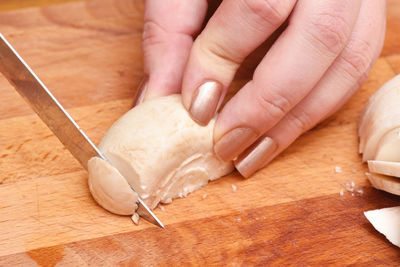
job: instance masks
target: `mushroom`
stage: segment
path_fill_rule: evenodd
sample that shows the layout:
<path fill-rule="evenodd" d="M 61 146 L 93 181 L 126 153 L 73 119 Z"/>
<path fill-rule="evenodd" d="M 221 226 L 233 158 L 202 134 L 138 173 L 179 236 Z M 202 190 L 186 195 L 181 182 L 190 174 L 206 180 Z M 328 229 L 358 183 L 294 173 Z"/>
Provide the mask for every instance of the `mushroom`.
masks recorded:
<path fill-rule="evenodd" d="M 378 160 L 369 160 L 368 163 L 369 170 L 374 173 L 382 174 L 391 176 L 400 177 L 400 162 L 376 161 Z"/>
<path fill-rule="evenodd" d="M 382 86 L 378 91 L 373 94 L 366 105 L 360 119 L 358 131 L 360 139 L 359 151 L 363 154 L 363 162 L 367 161 L 371 175 L 366 175 L 375 188 L 379 184 L 379 189 L 393 193 L 393 189 L 386 186 L 392 186 L 393 183 L 400 183 L 400 179 L 391 179 L 382 175 L 400 177 L 400 85 L 400 75 L 397 75 Z M 390 183 L 386 182 L 390 179 Z"/>
<path fill-rule="evenodd" d="M 400 206 L 395 207 L 387 208 L 363 212 L 366 217 L 374 227 L 377 230 L 381 233 L 385 235 L 388 240 L 395 245 L 400 247 L 400 227 L 399 229 L 400 221 Z"/>
<path fill-rule="evenodd" d="M 200 126 L 192 120 L 182 104 L 181 95 L 171 95 L 147 101 L 135 107 L 124 115 L 112 125 L 98 146 L 109 162 L 97 157 L 90 159 L 88 163 L 89 175 L 89 188 L 95 200 L 104 208 L 113 213 L 124 215 L 134 214 L 137 207 L 137 200 L 138 194 L 150 208 L 154 209 L 158 203 L 170 203 L 174 198 L 183 197 L 207 184 L 209 180 L 214 180 L 229 173 L 233 170 L 233 164 L 229 162 L 224 162 L 217 158 L 213 150 L 213 131 L 215 118 L 206 126 Z M 132 191 L 131 187 L 137 191 Z"/>
<path fill-rule="evenodd" d="M 370 172 L 366 174 L 373 187 L 396 195 L 400 195 L 400 75 L 397 76 L 385 83 L 369 100 L 361 116 L 358 131 L 360 139 L 359 152 L 363 154 L 363 162 L 368 161 L 368 167 Z M 398 226 L 400 222 L 400 207 L 394 207 L 385 209 L 368 211 L 364 214 L 377 230 L 382 233 L 395 245 L 400 246 L 400 233 Z"/>

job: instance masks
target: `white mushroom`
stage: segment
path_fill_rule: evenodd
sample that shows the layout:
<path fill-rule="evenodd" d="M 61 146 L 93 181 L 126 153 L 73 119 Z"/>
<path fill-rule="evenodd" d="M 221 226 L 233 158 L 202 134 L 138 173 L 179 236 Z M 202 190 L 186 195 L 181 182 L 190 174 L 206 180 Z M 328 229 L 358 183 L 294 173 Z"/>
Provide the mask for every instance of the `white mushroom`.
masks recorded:
<path fill-rule="evenodd" d="M 395 207 L 387 208 L 363 212 L 366 217 L 374 227 L 377 230 L 381 233 L 385 235 L 388 240 L 395 245 L 400 247 L 400 206 Z"/>
<path fill-rule="evenodd" d="M 363 153 L 363 161 L 368 161 L 368 165 L 370 173 L 366 174 L 373 187 L 396 195 L 400 195 L 400 96 L 400 74 L 383 85 L 369 100 L 361 116 L 358 132 L 360 139 L 359 153 Z M 377 230 L 382 233 L 395 245 L 400 246 L 400 207 L 389 208 L 365 212 L 365 215 Z"/>
<path fill-rule="evenodd" d="M 363 161 L 368 161 L 369 169 L 371 173 L 376 173 L 400 177 L 400 75 L 398 75 L 387 82 L 376 92 L 370 98 L 361 116 L 358 131 L 360 142 L 359 150 L 363 155 Z M 380 189 L 385 190 L 382 186 Z M 400 182 L 395 180 L 393 182 Z"/>
<path fill-rule="evenodd" d="M 371 183 L 373 187 L 377 188 L 377 189 L 385 191 L 396 195 L 400 195 L 400 184 L 397 178 L 396 178 L 389 176 L 373 173 L 366 173 L 366 175 Z"/>
<path fill-rule="evenodd" d="M 391 176 L 400 177 L 400 162 L 377 161 L 370 160 L 369 162 L 368 160 L 368 165 L 370 172 L 387 175 Z"/>
<path fill-rule="evenodd" d="M 233 165 L 219 160 L 213 152 L 213 137 L 214 119 L 205 127 L 198 125 L 192 120 L 182 104 L 180 95 L 173 95 L 148 101 L 143 103 L 129 111 L 113 124 L 99 144 L 99 148 L 111 164 L 99 158 L 92 158 L 89 162 L 89 186 L 94 199 L 104 208 L 114 213 L 126 215 L 133 214 L 137 207 L 137 194 L 132 191 L 130 187 L 131 185 L 151 209 L 155 208 L 159 202 L 168 203 L 174 198 L 183 197 L 207 184 L 209 180 L 214 180 L 233 171 Z"/>

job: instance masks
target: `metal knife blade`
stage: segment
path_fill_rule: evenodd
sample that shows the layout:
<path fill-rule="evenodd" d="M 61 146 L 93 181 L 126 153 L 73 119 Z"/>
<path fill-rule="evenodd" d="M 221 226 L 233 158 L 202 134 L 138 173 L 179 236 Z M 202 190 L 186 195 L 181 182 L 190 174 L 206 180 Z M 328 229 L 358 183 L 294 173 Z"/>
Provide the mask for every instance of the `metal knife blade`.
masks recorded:
<path fill-rule="evenodd" d="M 87 170 L 87 161 L 95 155 L 109 162 L 108 160 L 87 136 L 47 88 L 8 42 L 0 32 L 0 71 L 15 88 L 18 92 L 30 105 L 43 121 L 71 153 L 80 163 Z M 139 196 L 138 214 L 147 220 L 163 228 L 163 224 L 146 205 Z"/>

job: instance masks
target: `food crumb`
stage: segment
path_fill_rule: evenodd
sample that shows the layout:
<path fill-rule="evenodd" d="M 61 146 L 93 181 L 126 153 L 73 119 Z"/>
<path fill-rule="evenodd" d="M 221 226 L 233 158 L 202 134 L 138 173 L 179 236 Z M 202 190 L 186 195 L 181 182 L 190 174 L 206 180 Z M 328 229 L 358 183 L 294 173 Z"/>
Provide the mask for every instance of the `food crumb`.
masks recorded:
<path fill-rule="evenodd" d="M 233 184 L 231 185 L 232 187 L 232 191 L 235 192 L 237 191 L 237 186 Z"/>
<path fill-rule="evenodd" d="M 346 191 L 351 192 L 355 191 L 354 190 L 354 188 L 351 183 L 346 183 L 345 186 Z"/>
<path fill-rule="evenodd" d="M 202 198 L 203 200 L 207 198 L 207 194 L 203 194 Z"/>
<path fill-rule="evenodd" d="M 131 218 L 133 222 L 137 225 L 139 224 L 139 214 L 138 213 L 134 213 Z"/>
<path fill-rule="evenodd" d="M 353 195 L 354 197 L 356 192 L 358 195 L 362 195 L 363 193 L 363 189 L 361 188 L 356 188 L 356 185 L 354 181 L 352 181 L 344 184 L 345 190 L 351 193 L 352 197 Z M 341 189 L 340 193 L 341 197 L 344 193 L 344 191 L 342 195 L 342 193 L 343 189 Z"/>
<path fill-rule="evenodd" d="M 352 169 L 352 172 L 355 173 L 358 171 L 356 169 Z"/>
<path fill-rule="evenodd" d="M 163 206 L 164 205 L 159 205 L 160 210 L 163 211 L 165 210 Z"/>
<path fill-rule="evenodd" d="M 172 203 L 172 198 L 169 198 L 165 200 L 161 200 L 161 201 L 163 204 L 167 204 Z"/>
<path fill-rule="evenodd" d="M 342 173 L 342 168 L 339 166 L 335 166 L 335 172 L 338 173 Z"/>
<path fill-rule="evenodd" d="M 238 218 L 237 217 L 236 222 L 241 222 L 241 218 Z"/>
<path fill-rule="evenodd" d="M 343 196 L 344 195 L 344 191 L 345 190 L 341 189 L 339 194 L 341 195 L 339 196 Z"/>

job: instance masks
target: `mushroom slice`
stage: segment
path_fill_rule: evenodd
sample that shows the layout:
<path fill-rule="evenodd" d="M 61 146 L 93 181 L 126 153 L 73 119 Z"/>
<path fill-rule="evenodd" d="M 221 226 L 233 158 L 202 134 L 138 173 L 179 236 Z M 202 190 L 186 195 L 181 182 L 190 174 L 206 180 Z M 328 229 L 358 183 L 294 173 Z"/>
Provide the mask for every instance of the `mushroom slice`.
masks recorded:
<path fill-rule="evenodd" d="M 400 195 L 400 181 L 397 179 L 389 176 L 373 173 L 366 173 L 366 175 L 374 188 L 385 191 L 396 195 Z"/>
<path fill-rule="evenodd" d="M 373 160 L 369 160 L 368 163 L 369 171 L 375 173 L 387 175 L 391 176 L 400 177 L 400 162 L 379 161 Z"/>
<path fill-rule="evenodd" d="M 380 144 L 387 133 L 396 128 L 400 126 L 400 111 L 391 113 L 388 110 L 385 115 L 380 116 L 380 118 L 370 122 L 373 126 L 369 133 L 366 134 L 366 139 L 364 148 L 363 153 L 363 160 L 364 162 L 368 160 L 374 160 Z M 398 102 L 400 103 L 400 97 Z"/>
<path fill-rule="evenodd" d="M 358 129 L 358 134 L 360 138 L 359 153 L 363 153 L 366 141 L 370 138 L 367 137 L 372 134 L 370 129 L 374 124 L 378 123 L 382 120 L 381 116 L 384 116 L 387 110 L 398 110 L 398 100 L 400 96 L 400 91 L 399 87 L 400 83 L 400 75 L 398 75 L 388 81 L 377 91 L 371 96 L 362 113 L 360 117 L 360 121 Z"/>
<path fill-rule="evenodd" d="M 400 128 L 396 128 L 386 133 L 386 134 L 382 139 L 378 145 L 377 152 L 376 150 L 375 160 L 383 161 L 400 162 Z"/>
<path fill-rule="evenodd" d="M 129 215 L 134 214 L 137 208 L 138 195 L 130 187 L 126 180 L 119 172 L 119 171 L 110 164 L 99 157 L 93 157 L 88 162 L 89 179 L 88 180 L 90 192 L 97 203 L 110 212 L 122 215 Z"/>
<path fill-rule="evenodd" d="M 384 235 L 385 235 L 388 240 L 396 246 L 400 247 L 400 206 L 395 207 L 387 208 L 368 211 L 363 213 L 369 221 L 374 227 L 378 231 Z"/>

